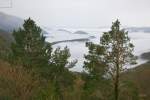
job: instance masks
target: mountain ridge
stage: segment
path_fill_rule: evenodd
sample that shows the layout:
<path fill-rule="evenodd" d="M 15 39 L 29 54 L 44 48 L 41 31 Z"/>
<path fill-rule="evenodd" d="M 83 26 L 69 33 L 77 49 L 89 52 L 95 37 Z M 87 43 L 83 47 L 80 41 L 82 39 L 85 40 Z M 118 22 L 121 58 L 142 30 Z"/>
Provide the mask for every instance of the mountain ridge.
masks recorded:
<path fill-rule="evenodd" d="M 11 15 L 1 12 L 0 13 L 0 29 L 10 33 L 11 32 L 13 32 L 13 30 L 17 30 L 18 28 L 22 27 L 23 23 L 24 23 L 24 19 L 20 18 L 16 16 Z M 48 33 L 43 29 L 41 30 L 45 33 Z"/>

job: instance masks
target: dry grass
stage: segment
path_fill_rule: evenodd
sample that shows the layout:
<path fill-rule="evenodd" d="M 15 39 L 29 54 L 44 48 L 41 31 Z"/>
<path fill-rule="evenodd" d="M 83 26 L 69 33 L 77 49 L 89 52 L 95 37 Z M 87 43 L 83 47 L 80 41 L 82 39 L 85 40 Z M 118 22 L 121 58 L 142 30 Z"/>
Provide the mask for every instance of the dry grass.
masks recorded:
<path fill-rule="evenodd" d="M 30 96 L 31 98 L 36 87 L 37 88 L 39 84 L 39 83 L 31 74 L 26 72 L 27 71 L 24 71 L 22 67 L 15 67 L 11 66 L 7 63 L 2 61 L 0 61 L 0 92 L 1 90 L 0 95 L 0 99 L 8 98 L 12 100 L 12 99 L 15 100 L 29 100 Z"/>
<path fill-rule="evenodd" d="M 140 65 L 140 66 L 130 70 L 123 74 L 123 77 L 125 80 L 129 80 L 135 83 L 135 86 L 136 84 L 138 88 L 140 93 L 141 98 L 144 98 L 141 100 L 150 100 L 150 63 L 145 63 L 147 64 Z"/>

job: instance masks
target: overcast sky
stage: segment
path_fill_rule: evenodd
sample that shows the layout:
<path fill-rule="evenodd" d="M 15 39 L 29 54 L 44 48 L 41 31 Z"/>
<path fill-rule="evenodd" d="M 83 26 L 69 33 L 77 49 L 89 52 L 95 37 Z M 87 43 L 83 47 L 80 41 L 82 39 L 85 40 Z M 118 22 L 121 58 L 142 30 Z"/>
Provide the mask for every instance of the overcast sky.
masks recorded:
<path fill-rule="evenodd" d="M 150 26 L 150 0 L 12 0 L 12 8 L 0 8 L 0 11 L 13 15 L 18 16 L 22 18 L 26 18 L 30 17 L 37 21 L 40 25 L 45 26 L 52 27 L 56 26 L 71 27 L 93 27 L 110 26 L 112 22 L 113 21 L 118 18 L 121 22 L 123 26 Z M 0 0 L 0 2 L 4 1 L 5 0 Z"/>

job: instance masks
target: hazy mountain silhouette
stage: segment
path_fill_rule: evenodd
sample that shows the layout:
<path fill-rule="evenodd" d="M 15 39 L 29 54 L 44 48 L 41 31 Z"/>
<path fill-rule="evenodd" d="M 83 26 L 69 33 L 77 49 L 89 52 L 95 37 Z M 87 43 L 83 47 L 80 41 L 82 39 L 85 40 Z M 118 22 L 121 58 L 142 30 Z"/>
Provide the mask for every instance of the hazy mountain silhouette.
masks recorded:
<path fill-rule="evenodd" d="M 132 33 L 133 32 L 139 32 L 150 33 L 150 27 L 127 27 L 129 28 L 124 28 L 127 30 Z"/>
<path fill-rule="evenodd" d="M 24 20 L 18 17 L 6 14 L 2 12 L 0 12 L 0 29 L 6 31 L 7 32 L 11 32 L 15 29 L 18 29 L 21 25 L 22 27 L 22 25 L 24 21 Z"/>
<path fill-rule="evenodd" d="M 21 28 L 24 22 L 24 20 L 18 17 L 3 13 L 4 12 L 0 12 L 0 36 L 6 39 L 7 40 L 11 40 L 9 41 L 13 40 L 12 34 L 10 34 L 14 31 L 12 30 L 17 30 L 20 26 Z M 43 30 L 43 33 L 46 34 L 47 34 L 47 32 Z"/>

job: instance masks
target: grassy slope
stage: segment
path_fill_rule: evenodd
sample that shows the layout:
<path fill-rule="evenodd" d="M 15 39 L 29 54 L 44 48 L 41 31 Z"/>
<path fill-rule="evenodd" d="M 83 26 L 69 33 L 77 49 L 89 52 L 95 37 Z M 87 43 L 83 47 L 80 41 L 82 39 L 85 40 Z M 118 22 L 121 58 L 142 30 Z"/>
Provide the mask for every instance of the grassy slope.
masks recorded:
<path fill-rule="evenodd" d="M 139 90 L 140 94 L 140 95 L 143 99 L 141 100 L 150 100 L 150 62 L 143 64 L 133 69 L 128 70 L 127 72 L 123 74 L 123 78 L 126 80 L 127 80 L 131 81 L 135 83 L 135 86 L 136 84 Z"/>
<path fill-rule="evenodd" d="M 32 75 L 24 71 L 21 67 L 16 67 L 18 66 L 13 67 L 9 64 L 4 61 L 0 60 L 0 92 L 1 90 L 0 95 L 0 100 L 29 100 L 29 98 L 35 93 L 33 92 L 37 87 L 38 89 L 38 81 L 34 80 L 35 79 L 31 76 Z"/>

